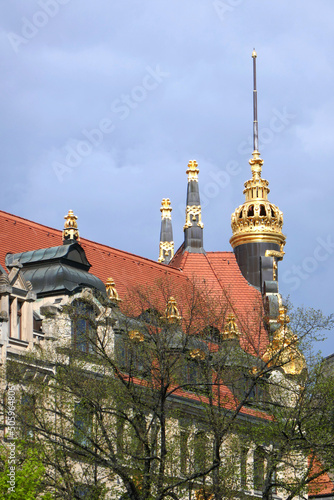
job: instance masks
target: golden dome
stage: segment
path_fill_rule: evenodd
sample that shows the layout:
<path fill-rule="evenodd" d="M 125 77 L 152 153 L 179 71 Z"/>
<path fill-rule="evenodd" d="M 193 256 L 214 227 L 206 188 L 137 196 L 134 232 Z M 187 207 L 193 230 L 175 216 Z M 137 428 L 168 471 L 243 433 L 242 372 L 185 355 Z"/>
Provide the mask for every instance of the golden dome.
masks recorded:
<path fill-rule="evenodd" d="M 283 214 L 277 206 L 268 201 L 269 183 L 267 180 L 261 178 L 261 174 L 263 162 L 258 151 L 253 151 L 253 158 L 249 161 L 252 171 L 252 179 L 247 181 L 243 192 L 246 198 L 245 203 L 239 206 L 232 215 L 231 224 L 233 235 L 230 240 L 231 245 L 234 248 L 242 244 L 253 242 L 264 242 L 275 243 L 280 246 L 280 251 L 282 251 L 285 244 L 285 237 L 282 232 L 283 220 Z"/>

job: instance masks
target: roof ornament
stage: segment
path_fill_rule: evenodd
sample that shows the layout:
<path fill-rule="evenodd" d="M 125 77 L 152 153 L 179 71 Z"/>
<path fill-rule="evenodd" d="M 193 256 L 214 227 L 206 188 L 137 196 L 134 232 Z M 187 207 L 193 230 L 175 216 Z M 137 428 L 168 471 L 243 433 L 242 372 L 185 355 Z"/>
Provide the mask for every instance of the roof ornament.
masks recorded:
<path fill-rule="evenodd" d="M 224 329 L 221 333 L 223 340 L 234 340 L 239 338 L 241 334 L 236 323 L 235 319 L 235 315 L 232 313 L 228 315 L 227 320 L 225 324 Z"/>
<path fill-rule="evenodd" d="M 283 249 L 286 239 L 282 232 L 283 220 L 283 214 L 276 205 L 269 202 L 268 195 L 270 191 L 269 187 L 269 182 L 261 177 L 263 161 L 260 157 L 258 139 L 257 87 L 256 76 L 256 64 L 257 54 L 254 48 L 252 55 L 253 61 L 253 145 L 254 149 L 252 157 L 249 161 L 251 167 L 252 179 L 247 181 L 244 185 L 245 203 L 239 206 L 232 215 L 231 223 L 233 235 L 230 240 L 230 242 L 233 248 L 246 243 L 263 242 L 274 243 L 279 245 L 280 257 L 284 256 Z"/>
<path fill-rule="evenodd" d="M 119 297 L 113 278 L 109 277 L 105 283 L 107 295 L 110 300 L 115 304 L 119 304 L 117 303 L 123 300 L 119 298 Z"/>
<path fill-rule="evenodd" d="M 74 215 L 73 211 L 69 210 L 68 214 L 64 216 L 65 221 L 64 225 L 64 229 L 62 233 L 63 244 L 70 244 L 76 241 L 80 242 L 80 238 L 78 228 L 77 221 L 78 217 Z"/>
<path fill-rule="evenodd" d="M 298 341 L 297 335 L 293 333 L 291 329 L 288 325 L 290 321 L 286 306 L 279 307 L 278 323 L 282 324 L 275 332 L 272 341 L 261 359 L 268 364 L 268 367 L 280 367 L 286 375 L 299 375 L 306 367 L 306 362 L 304 357 L 297 347 Z"/>
<path fill-rule="evenodd" d="M 186 172 L 188 175 L 188 182 L 193 181 L 199 182 L 198 181 L 198 175 L 199 173 L 198 164 L 195 159 L 188 162 L 188 168 Z"/>
<path fill-rule="evenodd" d="M 163 316 L 161 316 L 161 319 L 164 319 L 171 323 L 177 322 L 181 320 L 182 318 L 179 312 L 176 299 L 174 297 L 170 296 L 168 299 L 166 308 Z"/>
<path fill-rule="evenodd" d="M 171 214 L 172 209 L 170 199 L 165 197 L 162 201 L 162 205 L 160 209 L 161 213 L 161 229 L 160 234 L 159 255 L 158 262 L 168 264 L 174 255 L 174 246 L 172 225 Z"/>

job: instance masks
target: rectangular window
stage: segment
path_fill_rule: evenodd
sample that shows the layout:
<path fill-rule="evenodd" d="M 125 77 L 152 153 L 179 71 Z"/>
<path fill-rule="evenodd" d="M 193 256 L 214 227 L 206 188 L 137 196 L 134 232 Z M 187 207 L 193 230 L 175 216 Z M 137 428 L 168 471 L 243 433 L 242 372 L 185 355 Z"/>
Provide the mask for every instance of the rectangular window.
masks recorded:
<path fill-rule="evenodd" d="M 241 448 L 240 457 L 240 482 L 242 490 L 247 488 L 247 461 L 248 449 L 246 448 Z"/>
<path fill-rule="evenodd" d="M 93 352 L 93 335 L 96 329 L 95 320 L 94 310 L 92 306 L 88 304 L 80 302 L 76 302 L 74 305 L 74 311 L 72 315 L 72 338 L 73 346 L 78 350 L 84 352 Z"/>
<path fill-rule="evenodd" d="M 21 397 L 20 418 L 21 422 L 20 422 L 22 434 L 24 438 L 29 439 L 33 439 L 34 435 L 33 426 L 34 422 L 35 406 L 35 400 L 34 396 L 28 393 L 24 393 Z"/>
<path fill-rule="evenodd" d="M 17 339 L 22 340 L 22 319 L 23 305 L 24 303 L 16 298 L 11 298 L 9 305 L 9 314 L 10 318 L 9 319 L 10 337 Z"/>
<path fill-rule="evenodd" d="M 75 403 L 74 412 L 74 438 L 76 442 L 80 445 L 85 447 L 89 447 L 91 443 L 90 438 L 92 432 L 93 422 L 93 416 L 91 408 L 87 404 L 87 403 L 82 401 L 82 402 Z"/>
<path fill-rule="evenodd" d="M 182 474 L 186 474 L 187 472 L 188 458 L 188 441 L 189 433 L 183 430 L 181 430 L 180 435 L 180 469 Z"/>
<path fill-rule="evenodd" d="M 258 448 L 254 451 L 254 489 L 260 491 L 262 491 L 264 483 L 264 453 L 262 449 Z"/>
<path fill-rule="evenodd" d="M 22 339 L 22 314 L 23 302 L 19 301 L 17 301 L 17 337 L 18 339 Z"/>
<path fill-rule="evenodd" d="M 208 451 L 207 447 L 208 441 L 207 437 L 205 433 L 201 431 L 197 433 L 194 437 L 194 469 L 197 473 L 204 469 L 207 465 Z"/>

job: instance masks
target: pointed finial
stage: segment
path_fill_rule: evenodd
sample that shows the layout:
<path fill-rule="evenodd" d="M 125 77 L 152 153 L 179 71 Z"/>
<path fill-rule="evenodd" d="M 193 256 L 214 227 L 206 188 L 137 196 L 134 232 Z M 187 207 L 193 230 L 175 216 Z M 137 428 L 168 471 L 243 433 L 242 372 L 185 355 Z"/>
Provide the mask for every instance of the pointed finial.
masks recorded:
<path fill-rule="evenodd" d="M 186 172 L 188 175 L 188 182 L 193 181 L 197 181 L 198 183 L 198 176 L 199 172 L 198 165 L 195 159 L 188 162 L 188 168 Z"/>
<path fill-rule="evenodd" d="M 257 54 L 254 47 L 252 54 L 252 58 L 256 58 L 257 56 Z"/>
<path fill-rule="evenodd" d="M 164 219 L 171 219 L 171 213 L 172 209 L 170 200 L 169 198 L 166 198 L 162 199 L 162 204 L 160 209 L 161 213 L 161 218 Z"/>
<path fill-rule="evenodd" d="M 64 225 L 64 229 L 62 233 L 62 237 L 64 244 L 72 243 L 75 241 L 80 241 L 79 233 L 78 228 L 77 221 L 78 217 L 74 215 L 73 211 L 69 210 L 68 214 L 64 216 L 65 221 Z"/>
<path fill-rule="evenodd" d="M 116 304 L 121 301 L 121 300 L 116 289 L 115 283 L 113 279 L 114 278 L 109 277 L 105 283 L 107 295 L 110 300 L 114 303 Z"/>

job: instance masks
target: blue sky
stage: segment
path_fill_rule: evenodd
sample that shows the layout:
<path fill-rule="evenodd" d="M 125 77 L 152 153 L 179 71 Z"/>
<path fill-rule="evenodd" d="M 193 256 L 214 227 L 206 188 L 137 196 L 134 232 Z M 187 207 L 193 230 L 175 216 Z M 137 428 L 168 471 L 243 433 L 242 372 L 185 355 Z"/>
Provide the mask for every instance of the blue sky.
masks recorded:
<path fill-rule="evenodd" d="M 264 160 L 263 177 L 269 180 L 271 192 L 268 198 L 284 212 L 284 232 L 287 236 L 286 255 L 279 269 L 280 291 L 295 304 L 321 308 L 327 315 L 333 311 L 334 253 L 333 185 L 334 133 L 334 39 L 332 26 L 334 4 L 332 0 L 294 2 L 259 0 L 139 0 L 118 1 L 58 0 L 11 0 L 0 5 L 0 50 L 2 68 L 0 86 L 2 186 L 1 209 L 53 227 L 62 228 L 64 215 L 70 207 L 78 216 L 81 236 L 157 260 L 158 254 L 161 198 L 170 197 L 172 209 L 175 246 L 182 244 L 186 187 L 186 167 L 191 158 L 199 163 L 205 248 L 209 251 L 230 250 L 230 215 L 243 201 L 243 183 L 250 178 L 249 160 L 252 150 L 252 49 L 257 49 L 260 152 Z M 334 332 L 322 346 L 324 354 L 334 353 Z"/>

